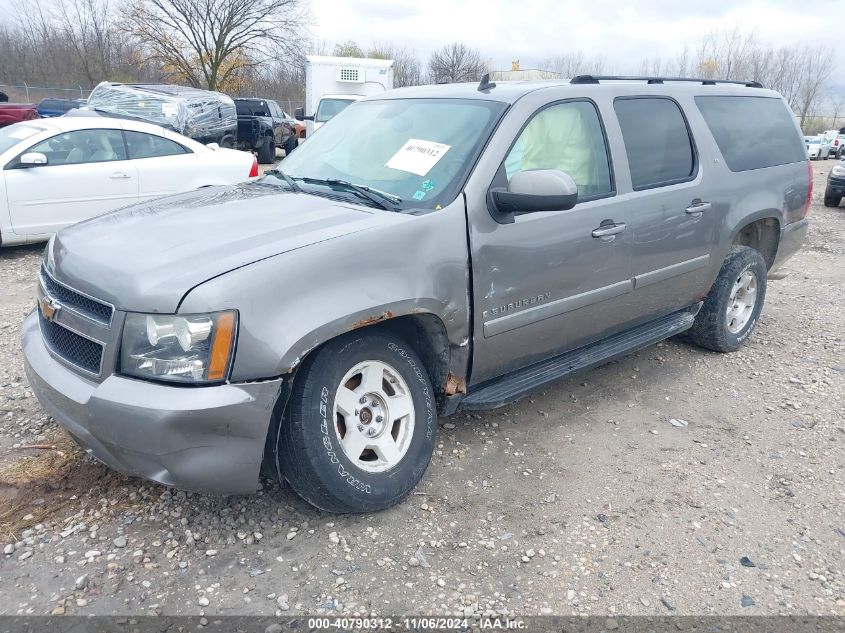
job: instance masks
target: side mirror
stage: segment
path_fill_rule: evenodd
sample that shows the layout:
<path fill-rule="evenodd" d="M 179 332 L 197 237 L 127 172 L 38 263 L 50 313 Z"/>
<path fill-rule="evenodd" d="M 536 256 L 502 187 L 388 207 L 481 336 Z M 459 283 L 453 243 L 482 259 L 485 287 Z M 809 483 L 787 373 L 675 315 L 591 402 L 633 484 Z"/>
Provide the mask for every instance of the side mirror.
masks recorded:
<path fill-rule="evenodd" d="M 305 112 L 304 107 L 297 107 L 294 112 L 294 118 L 299 120 L 303 120 L 305 116 Z"/>
<path fill-rule="evenodd" d="M 492 188 L 489 193 L 489 201 L 496 220 L 501 223 L 512 223 L 515 215 L 538 212 L 570 210 L 576 205 L 578 196 L 577 186 L 572 178 L 563 171 L 551 169 L 540 169 L 518 172 L 512 176 L 508 188 Z"/>
<path fill-rule="evenodd" d="M 19 163 L 20 167 L 33 167 L 47 165 L 48 163 L 48 159 L 45 154 L 38 152 L 31 152 L 23 154 L 20 158 Z"/>

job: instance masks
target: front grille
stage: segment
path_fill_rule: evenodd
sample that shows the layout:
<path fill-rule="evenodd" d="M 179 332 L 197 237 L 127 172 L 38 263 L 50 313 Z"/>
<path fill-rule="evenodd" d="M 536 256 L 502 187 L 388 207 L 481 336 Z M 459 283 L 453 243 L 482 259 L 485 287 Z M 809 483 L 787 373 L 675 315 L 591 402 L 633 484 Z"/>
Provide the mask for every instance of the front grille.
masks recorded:
<path fill-rule="evenodd" d="M 40 274 L 42 283 L 45 293 L 55 298 L 64 305 L 100 323 L 110 324 L 113 313 L 113 307 L 102 302 L 86 296 L 63 285 L 53 279 L 42 269 Z"/>
<path fill-rule="evenodd" d="M 42 334 L 47 345 L 55 354 L 74 365 L 93 374 L 100 374 L 103 350 L 102 345 L 77 334 L 54 322 L 46 320 L 39 310 L 38 313 Z"/>

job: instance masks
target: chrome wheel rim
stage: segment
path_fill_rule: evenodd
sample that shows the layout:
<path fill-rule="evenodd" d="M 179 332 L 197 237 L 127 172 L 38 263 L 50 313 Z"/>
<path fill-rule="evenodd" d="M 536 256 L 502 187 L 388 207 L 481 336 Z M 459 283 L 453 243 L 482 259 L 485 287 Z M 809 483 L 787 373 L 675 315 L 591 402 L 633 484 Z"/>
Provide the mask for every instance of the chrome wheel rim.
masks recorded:
<path fill-rule="evenodd" d="M 345 374 L 336 391 L 334 402 L 334 429 L 345 456 L 360 469 L 370 472 L 382 472 L 392 469 L 403 459 L 409 448 L 413 436 L 415 417 L 412 397 L 407 383 L 396 369 L 384 362 L 369 360 L 357 364 Z"/>
<path fill-rule="evenodd" d="M 726 313 L 727 330 L 733 334 L 738 334 L 745 328 L 751 318 L 756 303 L 757 291 L 757 278 L 753 271 L 747 269 L 735 280 L 729 298 Z"/>

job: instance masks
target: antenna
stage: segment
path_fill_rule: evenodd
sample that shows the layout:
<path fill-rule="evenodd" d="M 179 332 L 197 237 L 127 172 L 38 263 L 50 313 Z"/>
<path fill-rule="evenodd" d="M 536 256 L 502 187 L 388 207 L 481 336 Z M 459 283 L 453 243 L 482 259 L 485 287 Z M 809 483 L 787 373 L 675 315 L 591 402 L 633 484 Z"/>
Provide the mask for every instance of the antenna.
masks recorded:
<path fill-rule="evenodd" d="M 489 73 L 485 73 L 482 77 L 477 90 L 481 92 L 486 92 L 491 89 L 496 87 L 496 83 L 490 82 L 490 77 Z"/>

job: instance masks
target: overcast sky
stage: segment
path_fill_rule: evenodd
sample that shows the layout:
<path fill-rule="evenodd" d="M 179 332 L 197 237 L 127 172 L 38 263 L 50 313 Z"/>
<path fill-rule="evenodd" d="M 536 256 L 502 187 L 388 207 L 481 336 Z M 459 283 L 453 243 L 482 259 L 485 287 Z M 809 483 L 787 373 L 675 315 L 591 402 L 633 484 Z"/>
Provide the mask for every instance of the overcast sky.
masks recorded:
<path fill-rule="evenodd" d="M 835 82 L 845 85 L 845 35 L 841 24 L 845 15 L 845 2 L 837 0 L 639 0 L 632 2 L 614 0 L 311 0 L 314 35 L 331 43 L 353 39 L 364 47 L 373 41 L 390 41 L 409 44 L 424 59 L 441 44 L 458 40 L 479 48 L 492 62 L 495 69 L 508 69 L 512 59 L 519 59 L 523 68 L 535 68 L 546 57 L 576 49 L 605 56 L 607 68 L 621 72 L 639 72 L 642 58 L 658 56 L 671 57 L 681 52 L 687 43 L 694 50 L 701 35 L 713 29 L 737 26 L 754 31 L 760 40 L 770 44 L 820 43 L 837 44 Z"/>
<path fill-rule="evenodd" d="M 760 41 L 775 45 L 800 43 L 829 44 L 835 47 L 836 65 L 832 79 L 836 92 L 845 92 L 845 33 L 841 24 L 845 15 L 845 0 L 570 0 L 310 0 L 313 35 L 331 45 L 339 41 L 354 40 L 366 49 L 373 41 L 407 43 L 425 61 L 432 50 L 447 42 L 461 41 L 480 49 L 496 69 L 508 69 L 512 59 L 519 59 L 523 68 L 536 68 L 543 59 L 560 53 L 580 49 L 589 54 L 604 55 L 607 70 L 637 73 L 644 57 L 672 57 L 681 52 L 686 43 L 694 50 L 701 35 L 711 30 L 738 25 L 744 29 L 754 30 Z M 11 17 L 11 0 L 0 0 L 0 22 Z"/>

